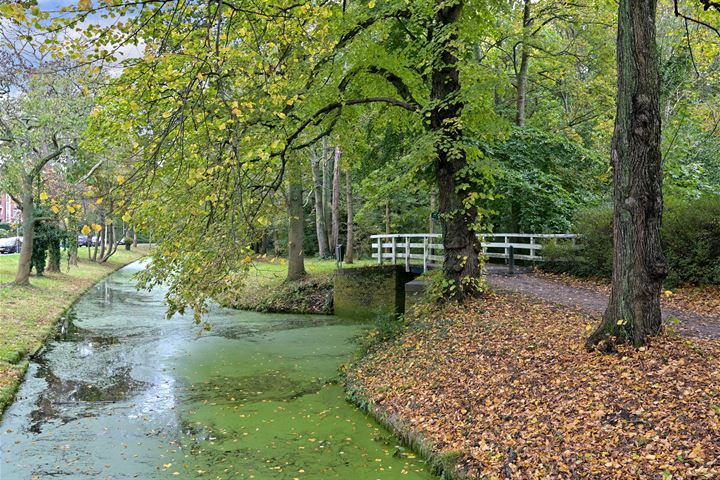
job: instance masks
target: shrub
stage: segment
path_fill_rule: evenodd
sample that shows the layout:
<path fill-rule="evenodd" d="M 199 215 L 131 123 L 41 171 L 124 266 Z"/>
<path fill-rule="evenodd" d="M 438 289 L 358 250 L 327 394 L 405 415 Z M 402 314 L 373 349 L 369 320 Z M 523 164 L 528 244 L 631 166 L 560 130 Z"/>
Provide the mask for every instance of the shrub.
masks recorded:
<path fill-rule="evenodd" d="M 666 202 L 662 231 L 662 242 L 669 268 L 666 284 L 671 287 L 683 284 L 720 284 L 720 196 L 707 196 L 696 200 L 686 201 L 670 200 Z"/>
<path fill-rule="evenodd" d="M 582 238 L 577 241 L 578 249 L 574 247 L 572 242 L 553 239 L 543 245 L 542 255 L 550 260 L 541 265 L 545 270 L 572 274 L 585 277 L 610 277 L 612 273 L 612 208 L 608 205 L 603 205 L 599 207 L 580 210 L 576 216 L 572 230 Z"/>
<path fill-rule="evenodd" d="M 665 284 L 668 288 L 684 284 L 720 284 L 720 196 L 707 196 L 698 199 L 690 200 L 670 199 L 666 201 L 661 234 L 663 247 L 668 264 L 669 272 Z M 608 205 L 580 212 L 574 224 L 574 231 L 581 235 L 581 248 L 574 257 L 566 244 L 549 244 L 544 246 L 543 255 L 551 259 L 542 267 L 548 270 L 568 272 L 580 276 L 599 276 L 609 278 L 612 273 L 612 208 Z"/>

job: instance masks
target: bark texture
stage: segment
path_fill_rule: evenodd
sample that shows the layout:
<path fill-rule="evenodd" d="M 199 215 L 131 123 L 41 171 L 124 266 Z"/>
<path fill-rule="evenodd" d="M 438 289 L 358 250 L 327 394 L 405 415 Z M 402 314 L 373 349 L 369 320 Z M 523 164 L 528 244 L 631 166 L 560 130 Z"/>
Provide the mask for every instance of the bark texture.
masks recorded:
<path fill-rule="evenodd" d="M 21 202 L 23 229 L 23 244 L 21 250 L 18 267 L 14 283 L 19 286 L 30 286 L 30 274 L 32 266 L 32 249 L 34 241 L 35 222 L 34 203 L 32 192 L 32 178 L 26 177 L 23 183 L 23 190 L 20 198 Z"/>
<path fill-rule="evenodd" d="M 304 240 L 304 220 L 303 197 L 303 188 L 298 174 L 291 181 L 289 186 L 288 205 L 289 220 L 288 241 L 288 273 L 287 280 L 292 281 L 300 279 L 305 275 L 303 246 Z"/>
<path fill-rule="evenodd" d="M 349 170 L 346 175 L 346 193 L 347 215 L 347 227 L 346 248 L 344 261 L 349 264 L 353 264 L 354 258 L 353 246 L 354 240 L 354 212 L 353 207 L 352 184 L 352 177 Z"/>
<path fill-rule="evenodd" d="M 464 105 L 459 97 L 461 88 L 457 57 L 455 53 L 457 38 L 454 28 L 463 7 L 463 2 L 448 3 L 438 0 L 434 28 L 442 30 L 433 32 L 440 57 L 432 73 L 431 97 L 434 105 L 430 115 L 430 126 L 437 136 L 435 168 L 439 194 L 439 210 L 445 253 L 443 271 L 446 278 L 453 281 L 455 288 L 449 292 L 451 296 L 460 299 L 467 295 L 474 295 L 477 290 L 476 286 L 481 272 L 478 254 L 480 246 L 474 230 L 477 214 L 476 208 L 465 203 L 470 189 L 459 189 L 459 185 L 465 183 L 471 184 L 466 172 L 467 160 L 462 141 L 462 129 L 460 118 Z"/>
<path fill-rule="evenodd" d="M 334 157 L 333 177 L 332 186 L 332 216 L 331 245 L 334 251 L 339 242 L 340 220 L 340 164 L 341 152 L 339 147 L 336 147 Z"/>
<path fill-rule="evenodd" d="M 614 220 L 614 254 L 611 298 L 602 322 L 587 341 L 587 348 L 599 347 L 612 352 L 616 343 L 631 343 L 637 346 L 644 345 L 649 337 L 658 333 L 661 328 L 660 291 L 667 269 L 660 241 L 660 230 L 662 214 L 662 180 L 660 144 L 661 130 L 655 20 L 656 0 L 621 0 L 619 6 L 617 53 L 618 76 L 617 111 L 612 148 Z"/>
<path fill-rule="evenodd" d="M 323 190 L 321 170 L 321 163 L 322 155 L 317 155 L 313 154 L 311 158 L 311 168 L 314 186 L 314 205 L 315 213 L 316 233 L 318 241 L 319 251 L 320 258 L 326 258 L 330 255 L 327 234 L 327 227 L 325 221 L 325 217 L 323 197 Z"/>

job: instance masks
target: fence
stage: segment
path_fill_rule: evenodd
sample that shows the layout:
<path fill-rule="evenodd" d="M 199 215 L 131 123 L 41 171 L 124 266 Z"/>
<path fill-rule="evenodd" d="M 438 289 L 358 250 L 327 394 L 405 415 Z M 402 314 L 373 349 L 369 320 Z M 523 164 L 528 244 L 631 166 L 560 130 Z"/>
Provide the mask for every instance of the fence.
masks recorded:
<path fill-rule="evenodd" d="M 410 265 L 422 265 L 424 272 L 431 268 L 441 266 L 444 260 L 444 250 L 441 234 L 382 234 L 371 236 L 373 254 L 372 257 L 377 259 L 379 265 L 387 261 L 393 264 L 404 263 L 406 270 L 410 270 Z M 571 240 L 574 246 L 577 235 L 573 234 L 537 234 L 499 233 L 478 235 L 481 241 L 482 253 L 488 258 L 510 260 L 511 246 L 514 259 L 536 262 L 545 261 L 540 253 L 543 247 L 543 242 L 552 239 L 562 239 Z"/>

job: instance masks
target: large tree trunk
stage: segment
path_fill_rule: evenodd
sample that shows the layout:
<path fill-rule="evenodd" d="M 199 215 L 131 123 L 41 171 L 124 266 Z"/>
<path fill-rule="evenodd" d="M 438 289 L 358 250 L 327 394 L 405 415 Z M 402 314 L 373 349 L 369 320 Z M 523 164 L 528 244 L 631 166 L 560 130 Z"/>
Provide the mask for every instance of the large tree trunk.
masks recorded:
<path fill-rule="evenodd" d="M 318 242 L 320 259 L 330 256 L 327 234 L 327 227 L 325 221 L 325 216 L 323 200 L 323 187 L 322 183 L 321 166 L 322 152 L 319 156 L 312 153 L 311 165 L 314 187 L 314 203 L 316 226 L 316 233 Z"/>
<path fill-rule="evenodd" d="M 617 51 L 618 79 L 617 110 L 612 148 L 614 221 L 614 250 L 612 288 L 610 301 L 601 324 L 586 342 L 589 349 L 602 344 L 602 349 L 612 351 L 616 343 L 631 343 L 636 346 L 644 345 L 649 337 L 659 332 L 661 327 L 660 292 L 667 269 L 660 242 L 660 231 L 662 212 L 662 180 L 660 144 L 661 128 L 659 109 L 659 86 L 655 34 L 656 0 L 620 0 Z"/>
<path fill-rule="evenodd" d="M 20 199 L 22 203 L 23 241 L 18 266 L 14 283 L 19 286 L 30 286 L 30 274 L 32 266 L 32 254 L 34 239 L 35 221 L 33 195 L 32 194 L 32 178 L 24 178 L 23 189 Z"/>
<path fill-rule="evenodd" d="M 443 0 L 437 0 L 435 27 L 446 31 L 434 32 L 440 56 L 432 73 L 431 98 L 433 106 L 430 116 L 430 127 L 437 135 L 435 168 L 439 194 L 439 209 L 445 255 L 443 267 L 444 276 L 452 282 L 453 287 L 448 293 L 450 297 L 459 299 L 476 293 L 481 272 L 479 258 L 480 246 L 474 228 L 477 217 L 477 209 L 467 202 L 470 188 L 458 188 L 462 184 L 472 184 L 471 179 L 467 178 L 467 160 L 462 141 L 461 113 L 464 105 L 459 97 L 461 87 L 456 53 L 457 43 L 456 24 L 464 3 L 460 1 L 446 5 Z"/>
<path fill-rule="evenodd" d="M 336 147 L 334 157 L 333 177 L 332 188 L 332 219 L 331 244 L 334 251 L 339 243 L 340 217 L 340 165 L 341 151 L 339 147 Z"/>
<path fill-rule="evenodd" d="M 346 248 L 344 262 L 350 264 L 352 264 L 354 260 L 353 256 L 354 228 L 354 212 L 353 207 L 352 184 L 352 179 L 351 172 L 348 170 L 346 174 L 346 192 L 347 214 L 347 227 Z"/>
<path fill-rule="evenodd" d="M 289 221 L 288 240 L 288 273 L 287 280 L 292 281 L 300 279 L 305 275 L 303 246 L 304 240 L 304 220 L 303 197 L 303 190 L 300 173 L 294 171 L 290 181 L 288 200 Z"/>
<path fill-rule="evenodd" d="M 520 67 L 516 76 L 517 92 L 516 103 L 517 107 L 516 120 L 516 124 L 520 127 L 525 127 L 526 95 L 529 63 L 530 58 L 529 53 L 530 48 L 528 44 L 528 29 L 530 25 L 530 0 L 524 0 L 523 17 L 523 37 L 521 47 L 521 58 Z"/>

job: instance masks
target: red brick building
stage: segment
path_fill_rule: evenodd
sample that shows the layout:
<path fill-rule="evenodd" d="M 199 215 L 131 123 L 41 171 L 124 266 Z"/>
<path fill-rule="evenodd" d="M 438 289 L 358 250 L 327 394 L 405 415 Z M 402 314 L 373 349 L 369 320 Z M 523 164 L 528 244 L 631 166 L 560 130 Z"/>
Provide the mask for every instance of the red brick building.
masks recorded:
<path fill-rule="evenodd" d="M 10 196 L 6 193 L 0 191 L 0 223 L 14 223 L 20 219 L 20 213 L 15 203 Z"/>

